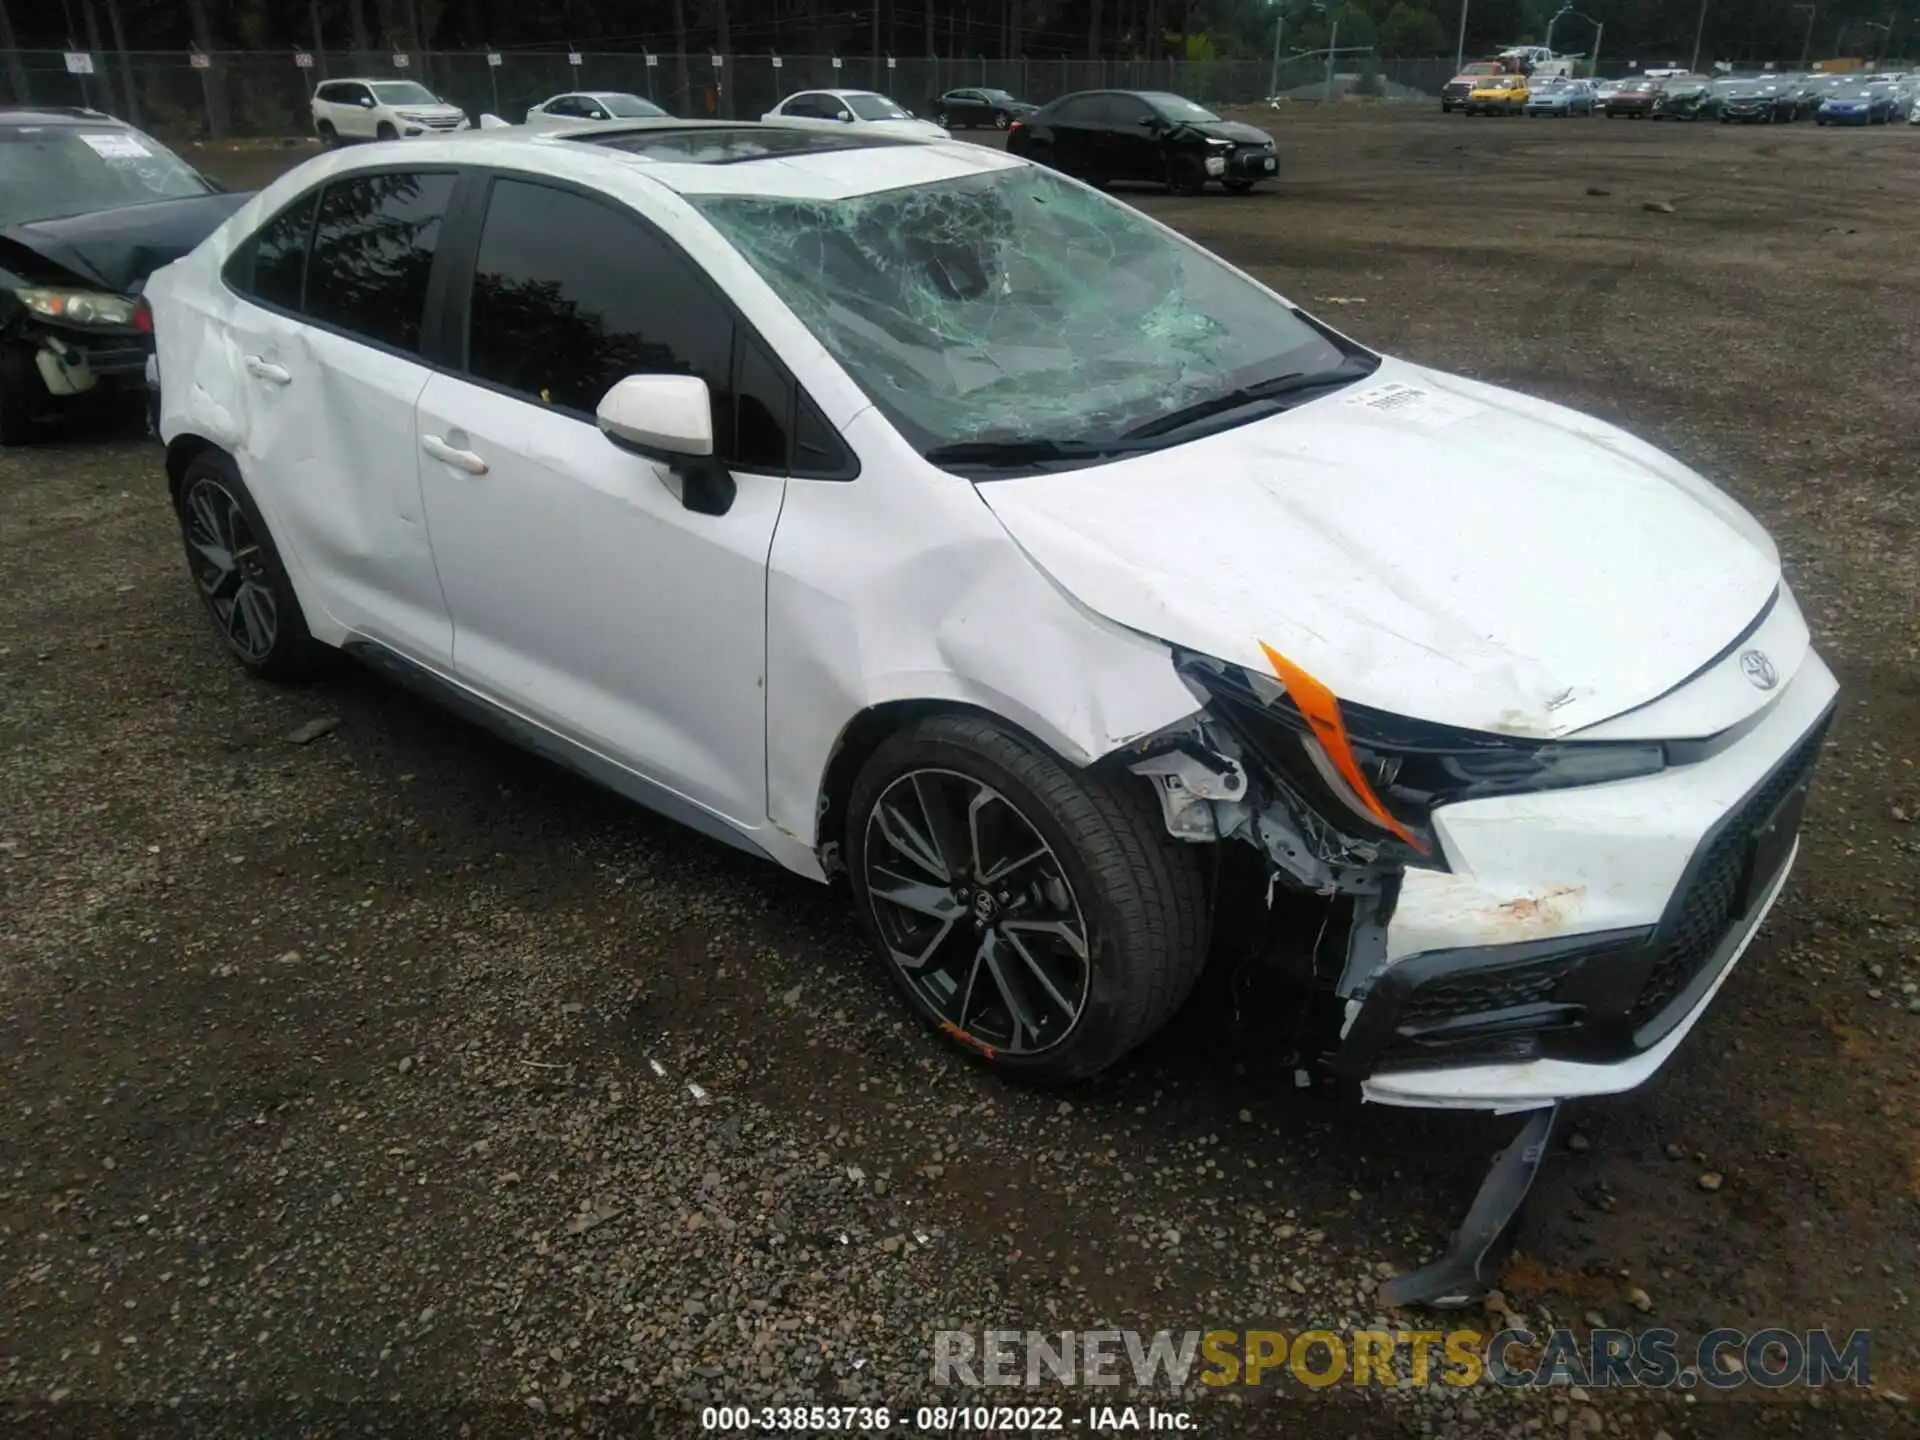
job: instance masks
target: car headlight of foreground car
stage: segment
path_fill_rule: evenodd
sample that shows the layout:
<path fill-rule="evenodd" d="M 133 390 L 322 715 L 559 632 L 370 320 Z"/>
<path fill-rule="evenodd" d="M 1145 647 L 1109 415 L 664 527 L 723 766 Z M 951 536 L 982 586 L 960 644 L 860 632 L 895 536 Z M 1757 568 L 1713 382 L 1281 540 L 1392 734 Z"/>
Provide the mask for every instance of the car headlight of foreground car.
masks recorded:
<path fill-rule="evenodd" d="M 13 293 L 29 312 L 43 318 L 70 325 L 129 328 L 135 325 L 135 303 L 124 297 L 103 292 L 39 287 L 17 288 Z"/>
<path fill-rule="evenodd" d="M 1191 652 L 1176 652 L 1176 670 L 1208 701 L 1210 714 L 1245 748 L 1249 764 L 1304 808 L 1345 836 L 1377 845 L 1382 856 L 1429 866 L 1445 866 L 1431 829 L 1432 812 L 1442 805 L 1472 799 L 1581 786 L 1656 774 L 1670 763 L 1660 742 L 1538 741 L 1453 728 L 1339 701 L 1317 681 L 1265 646 L 1275 674 L 1265 674 Z"/>

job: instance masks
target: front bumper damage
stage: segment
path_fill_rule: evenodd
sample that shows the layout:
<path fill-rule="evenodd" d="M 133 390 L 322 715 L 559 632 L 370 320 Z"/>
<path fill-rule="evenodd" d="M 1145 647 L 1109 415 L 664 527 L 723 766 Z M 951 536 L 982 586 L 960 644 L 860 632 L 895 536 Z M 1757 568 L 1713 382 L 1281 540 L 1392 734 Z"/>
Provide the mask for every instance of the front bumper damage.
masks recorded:
<path fill-rule="evenodd" d="M 1800 814 L 1832 713 L 1838 685 L 1810 650 L 1774 699 L 1746 720 L 1708 739 L 1669 743 L 1667 768 L 1638 778 L 1476 799 L 1436 807 L 1430 823 L 1436 853 L 1414 864 L 1285 802 L 1228 725 L 1207 709 L 1181 735 L 1157 737 L 1130 767 L 1155 785 L 1169 833 L 1185 841 L 1244 841 L 1265 855 L 1273 884 L 1316 893 L 1349 914 L 1343 954 L 1310 956 L 1304 973 L 1334 998 L 1334 1020 L 1318 1045 L 1319 1062 L 1373 1103 L 1534 1115 L 1494 1170 L 1447 1256 L 1395 1285 L 1392 1303 L 1467 1304 L 1485 1292 L 1494 1248 L 1526 1194 L 1561 1101 L 1628 1091 L 1658 1071 L 1698 1020 L 1765 919 L 1797 855 Z"/>

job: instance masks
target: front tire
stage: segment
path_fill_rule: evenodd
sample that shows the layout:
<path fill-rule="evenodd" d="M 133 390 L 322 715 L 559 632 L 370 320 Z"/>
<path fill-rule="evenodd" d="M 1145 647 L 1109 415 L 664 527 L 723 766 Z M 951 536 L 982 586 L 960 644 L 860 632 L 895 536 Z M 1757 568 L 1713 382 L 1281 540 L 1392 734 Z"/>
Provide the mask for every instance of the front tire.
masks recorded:
<path fill-rule="evenodd" d="M 312 638 L 284 566 L 263 518 L 231 459 L 219 451 L 204 451 L 188 462 L 179 489 L 177 512 L 189 566 L 206 609 L 229 652 L 251 673 L 277 682 L 316 679 L 329 671 L 335 652 Z"/>
<path fill-rule="evenodd" d="M 1005 112 L 996 112 L 994 120 L 995 129 L 1005 132 L 1009 127 L 1011 122 L 1011 116 Z"/>
<path fill-rule="evenodd" d="M 398 139 L 398 131 L 391 123 L 383 121 L 378 124 L 376 132 L 376 139 L 383 141 L 389 141 Z"/>
<path fill-rule="evenodd" d="M 952 129 L 949 114 L 943 108 L 934 112 L 933 118 L 935 123 L 944 129 Z"/>
<path fill-rule="evenodd" d="M 983 716 L 947 714 L 922 720 L 885 741 L 859 774 L 850 799 L 846 848 L 856 904 L 889 973 L 913 1006 L 952 1040 L 1010 1076 L 1049 1083 L 1083 1078 L 1113 1064 L 1163 1026 L 1188 996 L 1207 955 L 1207 911 L 1199 852 L 1168 837 L 1146 789 L 1067 766 L 1040 746 Z"/>

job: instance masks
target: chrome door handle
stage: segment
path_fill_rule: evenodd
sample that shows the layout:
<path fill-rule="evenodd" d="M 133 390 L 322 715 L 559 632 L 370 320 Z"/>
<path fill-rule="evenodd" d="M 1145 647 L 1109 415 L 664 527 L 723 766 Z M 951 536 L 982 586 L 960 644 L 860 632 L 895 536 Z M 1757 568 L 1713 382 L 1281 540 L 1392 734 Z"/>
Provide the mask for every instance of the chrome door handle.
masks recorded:
<path fill-rule="evenodd" d="M 482 475 L 488 473 L 489 465 L 485 460 L 473 451 L 456 448 L 437 436 L 426 435 L 421 438 L 421 449 L 434 458 L 472 475 Z"/>
<path fill-rule="evenodd" d="M 292 379 L 291 373 L 283 367 L 268 361 L 257 355 L 246 355 L 244 359 L 245 368 L 249 374 L 278 385 L 288 385 Z"/>

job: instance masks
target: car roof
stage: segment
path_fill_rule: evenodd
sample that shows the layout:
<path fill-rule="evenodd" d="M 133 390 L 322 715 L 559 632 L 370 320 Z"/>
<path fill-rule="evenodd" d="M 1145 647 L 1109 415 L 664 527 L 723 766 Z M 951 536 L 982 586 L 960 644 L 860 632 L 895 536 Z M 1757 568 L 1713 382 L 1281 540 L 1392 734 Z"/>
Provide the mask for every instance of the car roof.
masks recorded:
<path fill-rule="evenodd" d="M 12 126 L 44 126 L 111 125 L 130 128 L 125 121 L 104 112 L 83 107 L 0 105 L 0 124 Z"/>
<path fill-rule="evenodd" d="M 862 88 L 809 87 L 805 89 L 793 92 L 793 95 L 806 94 L 824 94 L 839 97 L 874 95 L 880 98 L 889 98 L 881 92 Z"/>
<path fill-rule="evenodd" d="M 1029 162 L 993 149 L 957 141 L 899 139 L 846 127 L 825 130 L 745 121 L 691 120 L 663 117 L 536 133 L 517 127 L 424 137 L 406 142 L 407 158 L 421 163 L 496 164 L 590 184 L 642 177 L 683 195 L 720 194 L 797 199 L 834 200 L 1027 166 Z M 308 161 L 332 176 L 394 165 L 393 154 L 352 148 Z"/>
<path fill-rule="evenodd" d="M 408 76 L 399 76 L 390 75 L 375 77 L 329 77 L 318 84 L 338 84 L 353 83 L 369 85 L 383 83 L 423 83 Z"/>

